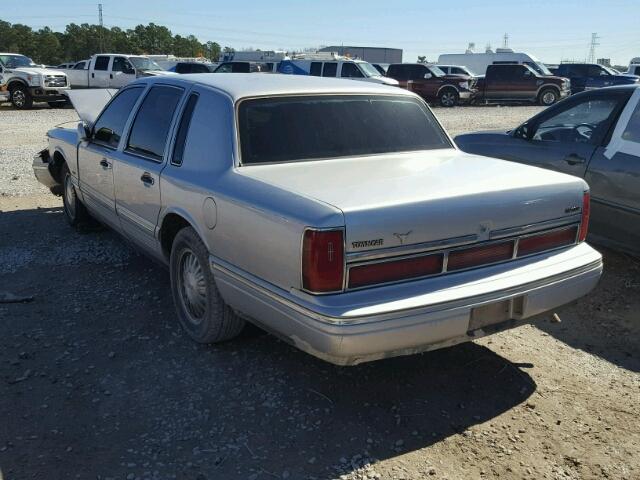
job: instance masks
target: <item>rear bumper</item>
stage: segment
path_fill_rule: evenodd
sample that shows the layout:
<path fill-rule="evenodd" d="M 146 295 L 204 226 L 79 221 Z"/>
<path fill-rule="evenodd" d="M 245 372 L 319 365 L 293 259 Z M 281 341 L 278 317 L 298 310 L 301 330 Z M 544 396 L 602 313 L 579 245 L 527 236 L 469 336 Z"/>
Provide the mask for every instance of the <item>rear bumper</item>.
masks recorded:
<path fill-rule="evenodd" d="M 286 292 L 234 269 L 211 256 L 211 264 L 218 288 L 227 303 L 304 351 L 335 364 L 350 365 L 383 358 L 431 350 L 475 339 L 502 329 L 512 327 L 584 296 L 596 286 L 602 271 L 602 256 L 585 243 L 570 248 L 490 267 L 413 282 L 334 295 L 312 296 L 296 291 Z M 505 301 L 519 307 L 511 310 L 510 318 L 497 324 L 470 330 L 471 311 L 474 307 Z"/>

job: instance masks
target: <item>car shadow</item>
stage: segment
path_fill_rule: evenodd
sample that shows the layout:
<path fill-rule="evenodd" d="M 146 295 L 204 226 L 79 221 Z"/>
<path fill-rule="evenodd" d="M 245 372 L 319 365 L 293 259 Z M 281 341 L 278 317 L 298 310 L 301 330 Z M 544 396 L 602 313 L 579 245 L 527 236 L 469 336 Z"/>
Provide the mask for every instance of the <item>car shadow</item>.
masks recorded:
<path fill-rule="evenodd" d="M 143 470 L 158 470 L 158 478 L 214 479 L 219 478 L 333 478 L 362 469 L 365 465 L 420 450 L 454 435 L 468 435 L 469 428 L 492 420 L 528 400 L 537 387 L 525 370 L 531 365 L 514 363 L 488 348 L 472 343 L 417 355 L 388 359 L 352 367 L 339 367 L 324 362 L 256 329 L 233 341 L 215 345 L 196 345 L 180 328 L 174 314 L 167 271 L 131 249 L 109 230 L 79 234 L 66 225 L 60 208 L 0 212 L 0 258 L 14 266 L 0 273 L 0 283 L 17 295 L 33 295 L 33 301 L 0 305 L 0 349 L 9 361 L 0 364 L 0 378 L 6 381 L 0 403 L 0 417 L 6 419 L 0 436 L 6 475 L 41 476 L 54 470 L 62 479 L 76 474 L 84 478 L 143 476 Z M 34 437 L 38 442 L 17 441 Z"/>
<path fill-rule="evenodd" d="M 590 294 L 571 305 L 560 309 L 558 313 L 561 323 L 555 323 L 548 320 L 535 323 L 536 327 L 569 345 L 600 357 L 622 368 L 640 373 L 640 259 L 596 245 L 591 245 L 604 255 L 604 270 L 598 286 Z"/>

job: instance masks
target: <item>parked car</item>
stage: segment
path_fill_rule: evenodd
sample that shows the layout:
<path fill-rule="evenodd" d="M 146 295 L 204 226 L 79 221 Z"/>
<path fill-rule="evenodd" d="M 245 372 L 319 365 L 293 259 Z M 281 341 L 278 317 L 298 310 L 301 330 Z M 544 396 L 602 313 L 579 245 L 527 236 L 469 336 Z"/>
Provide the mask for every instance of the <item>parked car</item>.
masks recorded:
<path fill-rule="evenodd" d="M 460 135 L 455 140 L 459 147 L 466 152 L 496 157 L 563 172 L 584 178 L 590 186 L 592 203 L 590 236 L 594 241 L 640 255 L 640 86 L 623 86 L 589 91 L 575 95 L 533 117 L 518 127 L 508 132 L 483 132 Z"/>
<path fill-rule="evenodd" d="M 386 73 L 389 66 L 389 64 L 383 63 L 372 63 L 371 65 L 378 71 L 380 75 L 385 76 L 386 76 Z"/>
<path fill-rule="evenodd" d="M 360 60 L 356 60 L 326 52 L 322 53 L 304 55 L 303 58 L 296 58 L 288 60 L 282 60 L 277 67 L 277 72 L 284 74 L 305 75 L 349 79 L 382 84 L 394 86 L 398 86 L 398 82 L 391 78 L 387 78 L 368 62 Z"/>
<path fill-rule="evenodd" d="M 444 107 L 452 107 L 462 103 L 468 103 L 476 94 L 476 82 L 475 78 L 456 75 L 447 75 L 436 66 L 419 63 L 396 63 L 389 66 L 387 76 L 397 80 L 401 87 L 416 93 L 429 102 L 435 102 Z"/>
<path fill-rule="evenodd" d="M 443 54 L 439 56 L 437 64 L 450 65 L 464 65 L 479 75 L 485 74 L 489 65 L 500 64 L 518 64 L 527 65 L 533 69 L 538 75 L 553 75 L 546 65 L 534 56 L 525 52 L 515 52 L 511 49 L 507 48 L 499 48 L 494 52 L 484 52 L 480 53 L 468 52 L 461 54 Z"/>
<path fill-rule="evenodd" d="M 168 69 L 169 71 L 181 74 L 200 73 L 212 73 L 216 70 L 216 66 L 210 63 L 198 62 L 177 62 L 174 66 Z"/>
<path fill-rule="evenodd" d="M 474 99 L 476 103 L 488 103 L 533 102 L 545 106 L 549 106 L 570 95 L 570 83 L 568 79 L 554 76 L 541 76 L 528 65 L 520 64 L 497 64 L 488 66 L 486 76 L 477 80 L 477 93 Z"/>
<path fill-rule="evenodd" d="M 587 90 L 611 86 L 621 85 L 638 84 L 640 81 L 640 77 L 618 74 L 608 67 L 596 64 L 578 63 L 561 63 L 553 72 L 557 75 L 564 77 L 569 78 L 571 82 L 571 90 L 572 94 L 578 93 Z"/>
<path fill-rule="evenodd" d="M 52 67 L 50 68 L 63 69 L 73 68 L 76 62 L 66 62 L 68 63 L 63 63 Z"/>
<path fill-rule="evenodd" d="M 214 69 L 214 73 L 273 73 L 278 65 L 273 62 L 264 62 L 242 61 L 227 61 L 221 63 Z"/>
<path fill-rule="evenodd" d="M 436 66 L 447 75 L 454 75 L 466 77 L 470 77 L 477 78 L 481 76 L 477 74 L 467 67 L 466 66 L 448 65 L 444 65 L 438 64 L 434 66 Z"/>
<path fill-rule="evenodd" d="M 65 91 L 69 89 L 67 77 L 62 71 L 45 68 L 37 65 L 29 58 L 23 55 L 10 53 L 0 53 L 0 73 L 4 85 L 14 108 L 19 109 L 26 109 L 31 108 L 33 102 L 46 102 L 53 107 L 63 106 L 66 102 Z"/>
<path fill-rule="evenodd" d="M 64 70 L 69 78 L 70 83 L 73 88 L 121 88 L 139 77 L 152 76 L 175 75 L 175 73 L 165 71 L 152 60 L 144 56 L 134 55 L 110 54 L 96 54 L 85 64 L 83 69 L 75 68 Z"/>
<path fill-rule="evenodd" d="M 640 64 L 630 64 L 627 70 L 627 71 L 623 74 L 628 75 L 640 76 Z"/>
<path fill-rule="evenodd" d="M 464 154 L 457 149 L 422 99 L 402 89 L 360 82 L 277 75 L 236 74 L 143 78 L 121 89 L 102 110 L 79 105 L 74 90 L 69 94 L 84 122 L 76 130 L 57 128 L 48 132 L 49 147 L 33 160 L 36 177 L 47 186 L 62 186 L 65 218 L 75 226 L 92 216 L 123 234 L 147 253 L 168 265 L 177 317 L 190 336 L 198 342 L 218 342 L 236 337 L 247 319 L 272 331 L 301 349 L 327 361 L 345 365 L 448 346 L 515 326 L 585 295 L 596 285 L 602 270 L 601 255 L 585 243 L 589 213 L 588 186 L 581 178 L 499 160 Z"/>

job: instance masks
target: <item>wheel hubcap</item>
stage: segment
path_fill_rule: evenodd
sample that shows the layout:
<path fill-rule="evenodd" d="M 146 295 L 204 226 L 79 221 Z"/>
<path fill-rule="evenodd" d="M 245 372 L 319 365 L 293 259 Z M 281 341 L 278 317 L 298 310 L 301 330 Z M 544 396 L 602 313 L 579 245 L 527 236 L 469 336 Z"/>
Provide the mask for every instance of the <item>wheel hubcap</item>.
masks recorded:
<path fill-rule="evenodd" d="M 549 92 L 548 92 L 544 94 L 543 98 L 543 102 L 546 104 L 550 104 L 554 102 L 555 100 L 555 96 L 553 93 Z"/>
<path fill-rule="evenodd" d="M 452 93 L 444 93 L 442 97 L 442 101 L 443 105 L 448 106 L 450 106 L 454 104 L 455 100 L 455 95 Z"/>
<path fill-rule="evenodd" d="M 20 107 L 24 106 L 26 98 L 24 92 L 20 90 L 15 90 L 13 93 L 13 101 L 16 106 Z"/>
<path fill-rule="evenodd" d="M 179 264 L 179 273 L 178 278 L 181 297 L 191 322 L 196 325 L 201 324 L 206 308 L 206 303 L 207 299 L 205 275 L 198 259 L 192 251 L 186 250 L 182 255 Z"/>
<path fill-rule="evenodd" d="M 75 189 L 72 182 L 70 174 L 66 174 L 64 182 L 64 195 L 63 199 L 64 201 L 64 205 L 68 215 L 71 219 L 75 219 L 75 208 L 76 204 L 75 200 L 76 198 Z"/>

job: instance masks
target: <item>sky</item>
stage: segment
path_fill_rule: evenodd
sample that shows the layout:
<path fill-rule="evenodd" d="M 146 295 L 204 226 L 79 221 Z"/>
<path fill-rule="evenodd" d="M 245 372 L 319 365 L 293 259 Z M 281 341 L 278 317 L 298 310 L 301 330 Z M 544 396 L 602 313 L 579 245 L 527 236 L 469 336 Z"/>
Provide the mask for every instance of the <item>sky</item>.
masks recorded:
<path fill-rule="evenodd" d="M 593 32 L 599 35 L 596 57 L 612 58 L 612 64 L 627 65 L 632 57 L 640 57 L 640 0 L 401 0 L 325 0 L 321 1 L 291 0 L 240 0 L 223 2 L 212 0 L 102 0 L 104 25 L 126 28 L 151 22 L 169 27 L 174 34 L 193 34 L 203 42 L 211 40 L 236 49 L 252 48 L 289 50 L 329 45 L 347 45 L 403 48 L 405 62 L 415 61 L 419 54 L 434 62 L 441 53 L 463 53 L 470 42 L 475 42 L 477 51 L 484 51 L 485 46 L 501 47 L 505 33 L 509 35 L 508 46 L 514 50 L 530 53 L 547 63 L 557 63 L 562 60 L 586 60 Z M 29 0 L 24 6 L 18 2 L 7 2 L 0 11 L 0 19 L 14 23 L 22 23 L 37 28 L 48 26 L 55 30 L 63 30 L 67 23 L 98 23 L 98 2 L 71 0 Z"/>

